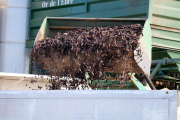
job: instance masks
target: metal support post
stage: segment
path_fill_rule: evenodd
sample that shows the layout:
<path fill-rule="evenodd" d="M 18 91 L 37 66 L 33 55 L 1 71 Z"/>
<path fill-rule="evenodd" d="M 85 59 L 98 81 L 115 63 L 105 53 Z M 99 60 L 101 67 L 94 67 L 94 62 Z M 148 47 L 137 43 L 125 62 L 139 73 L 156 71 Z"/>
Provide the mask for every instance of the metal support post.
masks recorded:
<path fill-rule="evenodd" d="M 156 90 L 156 89 L 150 78 L 149 79 L 148 75 L 145 75 L 145 78 L 147 82 L 151 88 L 152 90 Z"/>
<path fill-rule="evenodd" d="M 179 90 L 179 83 L 175 83 L 175 89 L 178 90 Z"/>
<path fill-rule="evenodd" d="M 140 90 L 147 90 L 143 85 L 140 81 L 139 83 L 139 80 L 134 77 L 134 73 L 132 73 L 131 76 L 132 83 Z"/>
<path fill-rule="evenodd" d="M 155 61 L 156 64 L 156 61 L 157 61 L 158 64 L 157 65 L 150 75 L 150 79 L 152 79 L 156 74 L 162 65 L 166 65 L 167 63 L 168 58 L 167 60 L 167 58 L 163 58 L 162 60 L 155 60 L 153 63 L 152 61 L 152 65 Z"/>
<path fill-rule="evenodd" d="M 150 79 L 152 79 L 158 71 L 161 66 L 162 66 L 162 62 L 158 63 L 158 64 L 155 68 L 150 75 Z"/>

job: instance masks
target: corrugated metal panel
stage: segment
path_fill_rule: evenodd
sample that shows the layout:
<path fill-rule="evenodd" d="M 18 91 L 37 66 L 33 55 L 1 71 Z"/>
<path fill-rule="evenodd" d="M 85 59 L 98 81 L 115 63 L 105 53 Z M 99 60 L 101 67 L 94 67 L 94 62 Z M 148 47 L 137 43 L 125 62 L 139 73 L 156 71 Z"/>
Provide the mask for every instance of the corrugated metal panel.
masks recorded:
<path fill-rule="evenodd" d="M 153 0 L 152 13 L 151 23 L 154 24 L 158 25 L 163 26 L 174 28 L 180 29 L 180 1 L 178 0 Z"/>
<path fill-rule="evenodd" d="M 0 91 L 0 115 L 2 120 L 42 120 L 51 120 L 49 119 L 56 120 L 89 120 L 177 120 L 178 92 L 176 91 L 164 91 L 166 90 L 158 91 L 129 91 L 109 90 L 87 91 L 47 91 Z"/>
<path fill-rule="evenodd" d="M 176 0 L 152 0 L 150 3 L 150 5 L 149 18 L 151 22 L 152 34 L 152 46 L 155 47 L 166 49 L 174 50 L 176 51 L 180 51 L 180 12 L 180 1 Z"/>
<path fill-rule="evenodd" d="M 172 58 L 180 58 L 180 52 L 179 54 L 180 48 L 180 1 L 178 0 L 152 0 L 151 2 L 150 0 L 150 5 L 149 18 L 151 22 L 152 38 L 152 47 L 154 47 L 153 50 L 157 48 L 162 48 L 157 51 L 158 50 L 153 51 L 156 53 L 153 53 L 152 59 L 156 60 L 157 59 L 161 59 L 165 57 Z M 177 63 L 178 64 L 170 65 L 169 65 L 165 67 L 174 68 L 178 68 L 176 69 L 171 69 L 164 71 L 167 73 L 176 73 L 180 72 L 179 64 Z"/>

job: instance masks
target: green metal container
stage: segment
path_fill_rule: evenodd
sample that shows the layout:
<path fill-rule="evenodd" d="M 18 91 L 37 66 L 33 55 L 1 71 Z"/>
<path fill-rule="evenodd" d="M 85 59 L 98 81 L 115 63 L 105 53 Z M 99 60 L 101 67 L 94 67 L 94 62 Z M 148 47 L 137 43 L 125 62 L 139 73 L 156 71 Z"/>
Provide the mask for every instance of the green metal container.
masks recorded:
<path fill-rule="evenodd" d="M 96 17 L 105 18 L 148 18 L 149 0 L 45 0 L 31 0 L 30 6 L 29 35 L 29 40 L 26 41 L 26 47 L 32 47 L 36 36 L 45 17 L 71 17 L 92 18 L 98 18 Z"/>
<path fill-rule="evenodd" d="M 151 25 L 152 37 L 152 60 L 162 59 L 162 58 L 166 57 L 171 59 L 180 58 L 180 1 L 178 0 L 150 0 L 149 5 L 149 10 L 148 17 L 150 21 Z M 180 64 L 176 62 L 175 64 L 169 65 L 163 65 L 160 70 L 167 74 L 174 73 L 179 73 L 180 71 Z M 152 66 L 153 69 L 156 66 Z"/>
<path fill-rule="evenodd" d="M 45 17 L 49 16 L 52 17 L 71 17 L 92 18 L 98 18 L 96 17 L 104 18 L 149 18 L 152 34 L 152 60 L 162 59 L 163 57 L 174 58 L 180 58 L 180 13 L 180 0 L 31 0 L 30 6 L 29 35 L 29 40 L 26 41 L 26 47 L 30 47 L 30 48 L 34 45 L 34 41 L 36 36 Z M 167 69 L 162 69 L 166 73 L 176 73 L 180 72 L 180 67 L 178 63 L 172 65 L 167 65 L 163 67 L 170 68 L 168 67 L 178 68 L 173 70 Z M 154 66 L 151 67 L 154 68 Z"/>
<path fill-rule="evenodd" d="M 143 73 L 148 74 L 150 73 L 151 61 L 151 31 L 149 21 L 146 19 L 138 18 L 140 19 L 132 18 L 127 19 L 119 18 L 74 18 L 56 17 L 46 17 L 43 22 L 35 39 L 35 44 L 42 39 L 43 39 L 52 35 L 53 35 L 58 32 L 63 32 L 80 28 L 89 27 L 87 28 L 100 26 L 104 27 L 108 26 L 112 26 L 116 25 L 117 26 L 133 24 L 141 24 L 143 27 L 143 35 L 140 36 L 139 43 L 139 49 L 141 49 L 142 54 L 143 52 L 141 59 L 142 57 L 143 61 L 140 61 L 137 56 L 134 57 L 135 61 L 132 63 L 130 63 L 132 67 L 132 72 L 135 72 L 145 74 Z M 51 60 L 49 58 L 45 58 L 43 59 L 44 67 L 42 67 L 46 70 L 48 70 L 48 68 L 50 68 L 51 63 L 50 65 Z M 127 67 L 120 64 L 117 64 L 118 67 L 115 71 L 119 71 L 118 70 L 119 67 L 121 69 L 123 69 L 123 67 Z"/>
<path fill-rule="evenodd" d="M 139 43 L 140 48 L 143 53 L 141 58 L 144 60 L 139 62 L 135 55 L 135 60 L 132 64 L 132 72 L 142 73 L 148 74 L 150 73 L 151 61 L 151 30 L 149 22 L 149 20 L 142 18 L 136 19 L 138 18 L 125 18 L 127 19 L 119 18 L 75 18 L 55 17 L 46 17 L 43 22 L 41 26 L 35 39 L 34 44 L 35 44 L 39 41 L 45 38 L 55 34 L 58 32 L 65 32 L 69 30 L 72 30 L 80 28 L 84 28 L 88 27 L 88 28 L 100 26 L 104 27 L 108 26 L 112 26 L 116 25 L 117 26 L 133 24 L 141 24 L 143 27 L 143 35 L 140 36 Z M 137 89 L 144 90 L 146 89 L 134 76 L 129 83 L 123 88 L 121 89 Z M 107 85 L 112 83 L 112 81 L 107 81 L 109 82 L 105 83 L 104 80 L 95 80 L 97 81 L 93 81 L 92 85 L 97 84 L 95 83 L 102 84 L 104 88 L 105 87 L 107 88 Z M 47 70 L 51 64 L 50 63 L 51 60 L 47 57 L 45 57 L 43 62 L 44 66 L 43 68 Z M 113 80 L 114 88 L 110 85 L 109 89 L 118 89 L 120 85 L 119 86 L 119 81 L 117 81 Z M 127 67 L 120 64 L 117 64 L 118 67 L 122 69 L 123 67 Z M 99 88 L 102 89 L 104 89 L 103 88 Z"/>

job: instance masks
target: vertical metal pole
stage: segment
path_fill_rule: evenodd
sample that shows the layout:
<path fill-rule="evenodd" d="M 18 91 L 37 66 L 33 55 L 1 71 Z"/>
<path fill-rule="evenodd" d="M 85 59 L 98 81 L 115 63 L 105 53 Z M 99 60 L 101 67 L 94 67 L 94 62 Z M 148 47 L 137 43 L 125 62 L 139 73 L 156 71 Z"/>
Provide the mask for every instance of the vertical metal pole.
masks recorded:
<path fill-rule="evenodd" d="M 148 75 L 145 75 L 145 78 L 147 82 L 151 88 L 152 90 L 156 90 L 156 89 L 154 85 Z"/>
<path fill-rule="evenodd" d="M 142 81 L 142 83 L 145 87 L 146 81 L 144 77 L 143 76 Z"/>
<path fill-rule="evenodd" d="M 146 79 L 144 79 L 144 86 L 148 86 L 147 83 Z"/>
<path fill-rule="evenodd" d="M 175 89 L 178 90 L 179 90 L 180 84 L 179 83 L 175 83 Z M 175 75 L 173 76 L 179 79 L 179 74 L 173 74 Z M 177 75 L 177 77 L 175 76 Z"/>
<path fill-rule="evenodd" d="M 180 74 L 177 74 L 177 78 L 180 79 Z"/>
<path fill-rule="evenodd" d="M 31 56 L 29 56 L 29 74 L 32 74 L 32 64 L 33 58 L 32 60 Z M 31 55 L 32 48 L 30 48 L 30 53 Z"/>
<path fill-rule="evenodd" d="M 179 83 L 175 83 L 175 89 L 178 90 L 179 90 Z"/>
<path fill-rule="evenodd" d="M 30 56 L 29 61 L 29 74 L 32 74 L 32 68 L 33 64 L 32 66 L 33 63 L 32 62 L 33 60 Z"/>

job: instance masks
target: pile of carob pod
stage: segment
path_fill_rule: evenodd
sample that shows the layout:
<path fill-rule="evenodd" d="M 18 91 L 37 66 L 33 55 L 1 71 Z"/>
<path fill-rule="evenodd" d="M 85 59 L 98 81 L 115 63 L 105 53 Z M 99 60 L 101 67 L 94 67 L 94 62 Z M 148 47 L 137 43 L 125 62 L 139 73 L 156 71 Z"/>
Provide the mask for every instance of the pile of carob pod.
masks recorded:
<path fill-rule="evenodd" d="M 53 85 L 55 89 L 59 89 L 63 86 L 67 86 L 67 84 L 72 84 L 68 86 L 75 86 L 71 89 L 77 89 L 78 84 L 89 84 L 85 78 L 85 73 L 89 73 L 88 74 L 90 80 L 106 79 L 105 71 L 116 73 L 115 69 L 116 69 L 118 62 L 134 61 L 134 51 L 138 51 L 138 56 L 141 57 L 139 46 L 139 40 L 142 33 L 143 28 L 141 24 L 132 24 L 134 25 L 111 26 L 104 27 L 82 28 L 78 28 L 80 29 L 66 31 L 65 33 L 58 33 L 50 37 L 47 37 L 37 42 L 32 49 L 31 56 L 41 67 L 46 69 L 50 71 L 51 76 L 67 76 L 73 79 L 70 81 L 59 79 L 59 77 L 50 81 Z M 123 70 L 118 71 L 118 74 L 121 74 L 119 80 L 119 85 L 124 81 L 128 83 L 130 79 L 129 73 L 131 73 L 131 68 L 124 64 Z M 49 65 L 45 64 L 47 61 Z"/>

